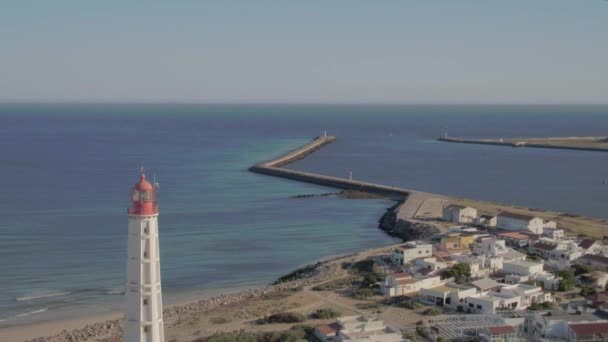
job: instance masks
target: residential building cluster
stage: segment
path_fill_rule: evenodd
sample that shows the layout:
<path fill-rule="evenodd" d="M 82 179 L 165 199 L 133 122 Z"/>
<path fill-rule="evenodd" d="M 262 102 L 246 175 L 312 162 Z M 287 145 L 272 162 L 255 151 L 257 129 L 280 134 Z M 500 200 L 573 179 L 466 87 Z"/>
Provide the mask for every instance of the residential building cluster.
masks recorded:
<path fill-rule="evenodd" d="M 598 292 L 586 298 L 589 304 L 601 306 L 608 303 L 608 291 L 604 291 L 608 282 L 608 258 L 605 247 L 598 241 L 567 236 L 557 225 L 555 221 L 546 221 L 540 218 L 511 212 L 502 212 L 495 216 L 479 215 L 476 208 L 453 205 L 443 207 L 443 220 L 458 224 L 439 238 L 430 241 L 411 241 L 394 248 L 390 256 L 395 272 L 387 276 L 380 289 L 385 296 L 414 296 L 421 302 L 450 309 L 463 314 L 493 314 L 525 310 L 554 300 L 552 293 L 560 288 L 560 278 L 556 275 L 561 270 L 568 270 L 576 264 L 591 266 L 595 271 L 579 275 L 576 281 L 579 286 L 593 288 Z M 523 334 L 532 340 L 542 340 L 546 338 L 567 341 L 581 341 L 602 336 L 608 342 L 608 321 L 597 317 L 581 319 L 581 315 L 564 314 L 558 317 L 539 313 L 525 316 L 517 325 L 506 325 L 482 331 L 491 340 L 503 340 L 507 337 Z M 453 273 L 456 264 L 467 264 L 471 275 L 464 278 Z"/>

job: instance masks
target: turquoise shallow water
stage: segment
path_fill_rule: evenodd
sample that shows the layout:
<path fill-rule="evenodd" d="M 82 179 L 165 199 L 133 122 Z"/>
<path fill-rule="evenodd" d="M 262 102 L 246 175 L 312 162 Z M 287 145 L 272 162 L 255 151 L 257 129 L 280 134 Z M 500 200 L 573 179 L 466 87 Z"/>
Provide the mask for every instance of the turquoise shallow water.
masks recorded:
<path fill-rule="evenodd" d="M 480 106 L 287 106 L 107 105 L 91 104 L 65 105 L 23 105 L 0 105 L 0 321 L 0 326 L 115 310 L 121 307 L 125 266 L 128 193 L 141 163 L 159 182 L 162 273 L 165 300 L 181 299 L 184 293 L 212 292 L 262 285 L 299 266 L 321 258 L 395 242 L 376 228 L 378 218 L 392 202 L 381 200 L 349 200 L 334 198 L 290 199 L 294 195 L 327 192 L 332 189 L 249 173 L 245 170 L 254 163 L 297 147 L 325 130 L 339 140 L 289 167 L 344 177 L 351 169 L 356 179 L 452 195 L 491 200 L 607 218 L 608 190 L 602 183 L 608 168 L 608 153 L 528 149 L 438 143 L 434 140 L 446 126 L 452 136 L 481 137 L 604 135 L 608 122 L 608 107 Z"/>

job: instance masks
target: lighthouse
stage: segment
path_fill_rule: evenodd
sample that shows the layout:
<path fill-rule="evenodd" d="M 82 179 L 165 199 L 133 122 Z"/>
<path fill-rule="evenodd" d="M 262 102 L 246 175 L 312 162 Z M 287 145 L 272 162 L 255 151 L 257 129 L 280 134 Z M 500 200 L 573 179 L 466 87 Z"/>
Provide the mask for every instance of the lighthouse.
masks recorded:
<path fill-rule="evenodd" d="M 132 204 L 128 209 L 128 248 L 125 319 L 124 326 L 124 342 L 164 342 L 163 316 L 158 229 L 158 205 L 156 195 L 156 186 L 147 181 L 142 171 L 139 181 L 133 187 L 131 193 Z"/>

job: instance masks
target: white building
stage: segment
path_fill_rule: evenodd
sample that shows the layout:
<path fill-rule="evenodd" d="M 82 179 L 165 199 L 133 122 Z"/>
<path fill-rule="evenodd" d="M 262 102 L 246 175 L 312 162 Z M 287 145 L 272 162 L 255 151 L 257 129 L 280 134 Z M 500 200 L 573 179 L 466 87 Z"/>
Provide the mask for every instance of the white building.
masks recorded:
<path fill-rule="evenodd" d="M 391 256 L 392 262 L 397 265 L 403 265 L 411 262 L 417 258 L 424 258 L 432 256 L 432 245 L 427 243 L 408 242 L 403 245 L 401 245 L 393 249 Z"/>
<path fill-rule="evenodd" d="M 503 268 L 503 260 L 502 256 L 495 257 L 491 257 L 468 255 L 454 255 L 453 259 L 461 263 L 465 263 L 470 265 L 471 278 L 479 278 L 483 277 L 488 276 L 497 272 Z"/>
<path fill-rule="evenodd" d="M 135 184 L 132 190 L 132 204 L 128 211 L 129 216 L 128 235 L 128 259 L 127 263 L 126 304 L 124 330 L 124 342 L 164 342 L 163 312 L 161 288 L 160 259 L 158 235 L 158 205 L 156 199 L 156 189 L 146 179 L 142 172 L 139 182 Z"/>
<path fill-rule="evenodd" d="M 563 230 L 562 229 L 550 228 L 545 227 L 543 231 L 543 235 L 553 240 L 556 240 L 563 239 L 565 235 Z"/>
<path fill-rule="evenodd" d="M 406 273 L 398 273 L 396 274 L 388 275 L 385 281 L 381 286 L 381 290 L 384 295 L 390 297 L 416 294 L 423 288 L 430 288 L 438 286 L 445 282 L 441 280 L 441 276 L 435 276 L 424 278 L 414 278 L 410 275 Z"/>
<path fill-rule="evenodd" d="M 468 298 L 474 297 L 479 295 L 477 290 L 475 287 L 468 285 L 460 285 L 450 282 L 445 284 L 431 288 L 424 288 L 420 290 L 420 300 L 429 304 L 432 304 L 440 306 L 444 306 L 456 309 L 460 306 L 463 310 L 467 302 Z"/>
<path fill-rule="evenodd" d="M 377 319 L 369 319 L 363 316 L 347 316 L 339 318 L 335 323 L 327 325 L 317 326 L 314 331 L 315 337 L 323 342 L 341 342 L 345 341 L 352 342 L 399 342 L 404 341 L 402 335 L 399 331 L 388 326 L 381 320 Z"/>
<path fill-rule="evenodd" d="M 544 225 L 544 221 L 540 218 L 527 215 L 518 214 L 509 212 L 502 212 L 497 215 L 497 222 L 496 227 L 507 230 L 527 230 L 533 233 L 538 234 L 542 234 Z"/>
<path fill-rule="evenodd" d="M 491 237 L 485 237 L 480 239 L 479 243 L 473 244 L 473 253 L 477 255 L 482 255 L 488 257 L 495 257 L 505 253 L 509 251 L 509 250 L 506 246 L 505 240 L 501 240 Z"/>
<path fill-rule="evenodd" d="M 479 215 L 476 221 L 476 224 L 485 227 L 496 227 L 497 222 L 497 218 L 496 216 L 486 215 Z"/>
<path fill-rule="evenodd" d="M 543 272 L 544 267 L 544 263 L 542 262 L 514 261 L 516 262 L 507 262 L 503 263 L 503 272 L 506 274 L 514 274 L 526 276 L 532 275 Z"/>
<path fill-rule="evenodd" d="M 467 224 L 471 224 L 476 222 L 477 216 L 477 209 L 475 208 L 456 205 L 449 205 L 443 208 L 443 220 L 456 223 Z"/>
<path fill-rule="evenodd" d="M 474 313 L 493 314 L 496 310 L 503 309 L 522 310 L 527 308 L 531 305 L 535 303 L 551 302 L 552 298 L 550 293 L 544 292 L 542 288 L 530 285 L 522 284 L 508 285 L 502 287 L 497 291 L 491 291 L 486 294 L 476 298 L 468 298 L 468 305 L 467 310 Z"/>

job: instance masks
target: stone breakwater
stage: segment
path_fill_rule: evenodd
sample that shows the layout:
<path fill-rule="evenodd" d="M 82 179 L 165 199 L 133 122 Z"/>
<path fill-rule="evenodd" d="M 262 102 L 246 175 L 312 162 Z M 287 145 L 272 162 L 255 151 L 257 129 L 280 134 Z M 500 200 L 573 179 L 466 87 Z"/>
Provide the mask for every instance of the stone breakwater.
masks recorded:
<path fill-rule="evenodd" d="M 328 144 L 336 140 L 335 136 L 323 136 L 316 138 L 311 142 L 297 149 L 269 161 L 259 163 L 249 168 L 249 171 L 257 173 L 325 186 L 347 190 L 351 190 L 375 194 L 397 199 L 401 199 L 405 198 L 413 191 L 406 189 L 372 183 L 337 177 L 329 176 L 313 173 L 282 168 L 282 167 L 302 158 Z"/>
<path fill-rule="evenodd" d="M 330 280 L 339 276 L 342 271 L 341 263 L 336 261 L 349 257 L 344 256 L 338 258 L 318 263 L 311 271 L 301 275 L 296 279 L 260 288 L 249 289 L 233 294 L 224 294 L 190 303 L 172 306 L 164 310 L 163 317 L 166 323 L 190 316 L 201 314 L 218 307 L 235 304 L 267 295 L 275 294 L 283 291 L 296 290 L 300 288 Z M 123 319 L 116 319 L 88 325 L 83 328 L 69 331 L 65 330 L 54 336 L 35 338 L 27 342 L 59 342 L 106 341 L 120 341 L 123 333 Z"/>

